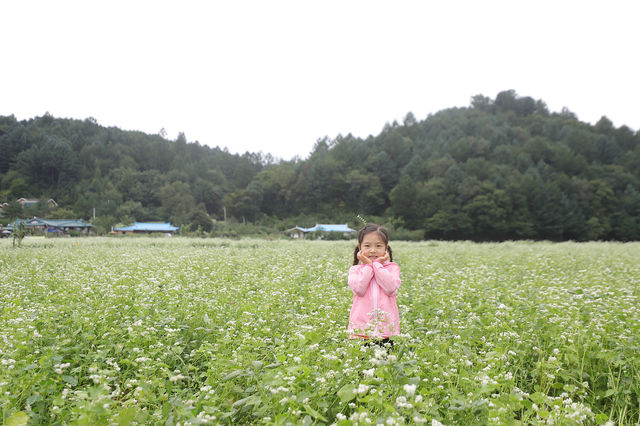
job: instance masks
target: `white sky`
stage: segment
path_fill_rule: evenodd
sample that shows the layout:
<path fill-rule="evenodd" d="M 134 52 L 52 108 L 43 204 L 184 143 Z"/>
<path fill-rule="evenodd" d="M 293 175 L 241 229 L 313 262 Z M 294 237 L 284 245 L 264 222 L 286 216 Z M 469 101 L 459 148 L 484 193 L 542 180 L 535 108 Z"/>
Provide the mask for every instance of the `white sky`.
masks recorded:
<path fill-rule="evenodd" d="M 378 134 L 386 122 L 399 121 L 411 110 L 418 120 L 448 107 L 468 106 L 473 95 L 481 94 L 494 98 L 501 90 L 514 89 L 520 95 L 544 100 L 553 112 L 567 106 L 581 120 L 594 123 L 604 114 L 616 125 L 640 129 L 640 24 L 640 1 L 582 1 L 562 0 L 544 1 L 354 1 L 348 0 L 296 1 L 85 1 L 16 0 L 0 2 L 0 114 L 25 119 L 49 113 L 56 117 L 84 119 L 92 116 L 102 125 L 157 134 L 163 127 L 171 140 L 184 131 L 188 141 L 227 148 L 234 153 L 263 151 L 279 158 L 307 157 L 318 138 L 350 133 L 362 137 Z"/>

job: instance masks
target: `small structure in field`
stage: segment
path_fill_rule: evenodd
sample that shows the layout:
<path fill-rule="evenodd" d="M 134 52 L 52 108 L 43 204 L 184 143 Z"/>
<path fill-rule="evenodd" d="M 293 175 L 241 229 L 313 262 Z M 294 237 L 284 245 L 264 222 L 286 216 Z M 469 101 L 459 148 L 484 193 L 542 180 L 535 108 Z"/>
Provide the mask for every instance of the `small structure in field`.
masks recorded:
<path fill-rule="evenodd" d="M 284 231 L 288 235 L 294 239 L 301 239 L 305 238 L 308 234 L 313 233 L 318 233 L 320 240 L 322 237 L 323 233 L 341 233 L 343 237 L 347 237 L 351 234 L 357 232 L 350 228 L 349 228 L 347 224 L 317 224 L 314 226 L 309 228 L 305 228 L 297 226 L 288 230 Z"/>
<path fill-rule="evenodd" d="M 38 199 L 32 199 L 24 198 L 24 197 L 17 200 L 20 205 L 21 205 L 23 209 L 25 209 L 36 206 L 40 200 Z M 46 205 L 50 208 L 54 208 L 59 207 L 57 203 L 54 199 L 50 198 L 46 201 Z"/>
<path fill-rule="evenodd" d="M 143 234 L 162 233 L 172 235 L 177 231 L 180 227 L 172 226 L 170 222 L 163 223 L 153 222 L 139 222 L 135 221 L 133 225 L 126 226 L 124 227 L 114 228 L 114 233 L 119 235 L 130 234 Z"/>
<path fill-rule="evenodd" d="M 45 219 L 34 217 L 31 219 L 17 219 L 6 227 L 7 229 L 13 231 L 22 223 L 24 223 L 25 230 L 31 234 L 46 235 L 66 235 L 73 231 L 85 234 L 89 233 L 93 225 L 85 222 L 81 219 Z"/>

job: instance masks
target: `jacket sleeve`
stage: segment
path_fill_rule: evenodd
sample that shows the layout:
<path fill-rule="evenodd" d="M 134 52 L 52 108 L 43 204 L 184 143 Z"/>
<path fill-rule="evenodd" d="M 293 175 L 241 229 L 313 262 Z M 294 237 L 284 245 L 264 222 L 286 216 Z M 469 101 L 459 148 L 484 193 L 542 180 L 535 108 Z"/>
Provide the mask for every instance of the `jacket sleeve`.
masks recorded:
<path fill-rule="evenodd" d="M 388 296 L 392 296 L 396 294 L 397 290 L 401 286 L 400 273 L 400 269 L 398 265 L 394 263 L 388 263 L 384 265 L 377 261 L 373 263 L 373 269 L 377 283 Z"/>
<path fill-rule="evenodd" d="M 372 265 L 359 264 L 361 265 L 355 265 L 350 268 L 348 278 L 348 285 L 357 296 L 362 296 L 365 294 L 374 273 Z"/>

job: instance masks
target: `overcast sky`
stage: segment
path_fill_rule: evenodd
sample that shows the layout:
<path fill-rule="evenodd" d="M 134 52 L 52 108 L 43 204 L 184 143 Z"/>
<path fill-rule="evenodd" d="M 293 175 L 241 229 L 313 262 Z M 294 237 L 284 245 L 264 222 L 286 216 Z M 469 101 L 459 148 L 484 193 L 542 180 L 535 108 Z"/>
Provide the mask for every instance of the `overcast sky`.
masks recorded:
<path fill-rule="evenodd" d="M 0 114 L 25 119 L 49 113 L 56 117 L 84 119 L 92 116 L 102 125 L 157 134 L 163 127 L 171 140 L 184 131 L 188 141 L 227 148 L 234 153 L 262 151 L 287 160 L 296 155 L 306 159 L 318 138 L 350 133 L 362 137 L 378 134 L 386 122 L 399 121 L 411 110 L 418 120 L 447 107 L 468 106 L 472 95 L 481 94 L 494 98 L 502 90 L 513 89 L 520 95 L 544 100 L 553 112 L 568 107 L 580 120 L 594 123 L 604 114 L 616 125 L 640 129 L 639 1 L 371 1 L 302 1 L 80 1 L 1 1 Z"/>

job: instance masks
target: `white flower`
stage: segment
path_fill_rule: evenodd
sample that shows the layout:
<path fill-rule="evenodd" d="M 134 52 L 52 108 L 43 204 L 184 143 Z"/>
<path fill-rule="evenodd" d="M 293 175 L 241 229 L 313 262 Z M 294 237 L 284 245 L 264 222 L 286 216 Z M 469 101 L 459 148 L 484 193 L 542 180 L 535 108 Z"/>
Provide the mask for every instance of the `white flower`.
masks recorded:
<path fill-rule="evenodd" d="M 413 417 L 413 421 L 417 424 L 423 424 L 427 422 L 427 420 L 422 417 L 418 414 L 417 414 Z"/>
<path fill-rule="evenodd" d="M 370 388 L 370 386 L 365 384 L 360 384 L 356 392 L 359 394 L 363 394 L 368 392 Z"/>
<path fill-rule="evenodd" d="M 185 378 L 186 377 L 181 374 L 177 374 L 177 375 L 172 376 L 168 379 L 172 382 L 175 383 Z"/>
<path fill-rule="evenodd" d="M 414 395 L 417 387 L 417 385 L 413 384 L 405 384 L 403 387 L 408 396 L 412 396 Z"/>
<path fill-rule="evenodd" d="M 375 369 L 376 368 L 372 368 L 368 370 L 363 370 L 363 372 L 364 376 L 369 377 L 373 377 Z"/>

